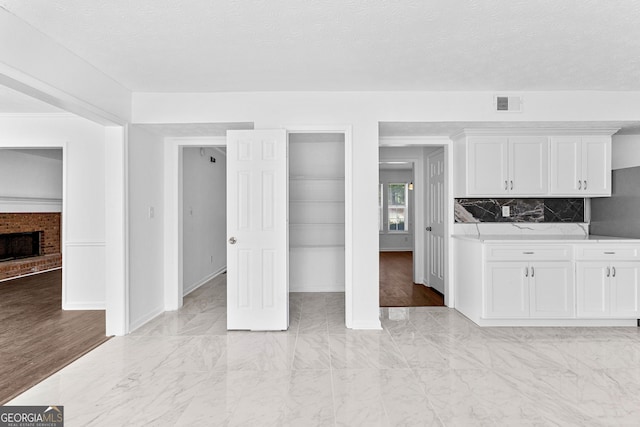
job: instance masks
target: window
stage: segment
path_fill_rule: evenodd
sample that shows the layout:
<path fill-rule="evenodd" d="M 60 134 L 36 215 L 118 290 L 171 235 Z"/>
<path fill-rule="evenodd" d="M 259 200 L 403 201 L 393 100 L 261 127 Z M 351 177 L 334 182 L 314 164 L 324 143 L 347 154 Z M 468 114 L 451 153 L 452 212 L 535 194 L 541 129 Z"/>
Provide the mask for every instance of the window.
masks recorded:
<path fill-rule="evenodd" d="M 404 183 L 388 183 L 388 230 L 392 232 L 408 232 L 408 184 Z"/>
<path fill-rule="evenodd" d="M 380 232 L 384 231 L 384 202 L 383 189 L 383 185 L 381 182 L 379 185 L 378 203 L 379 229 Z"/>

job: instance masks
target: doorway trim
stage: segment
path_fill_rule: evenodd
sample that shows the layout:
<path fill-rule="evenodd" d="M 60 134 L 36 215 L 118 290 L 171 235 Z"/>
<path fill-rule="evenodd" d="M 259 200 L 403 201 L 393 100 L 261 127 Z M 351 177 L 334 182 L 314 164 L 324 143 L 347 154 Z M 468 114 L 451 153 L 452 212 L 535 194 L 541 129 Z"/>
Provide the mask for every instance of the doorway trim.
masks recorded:
<path fill-rule="evenodd" d="M 445 280 L 445 287 L 444 301 L 445 305 L 451 308 L 455 307 L 454 293 L 453 266 L 450 261 L 453 259 L 453 249 L 451 239 L 451 235 L 453 232 L 454 210 L 453 185 L 453 141 L 446 136 L 407 136 L 403 137 L 379 137 L 379 147 L 444 147 L 445 164 L 447 169 L 446 172 L 445 193 L 447 202 L 446 206 L 445 239 L 445 269 L 446 273 Z M 415 251 L 419 239 L 424 251 L 424 240 L 416 238 L 414 241 L 414 249 Z M 424 165 L 421 165 L 421 169 L 422 179 L 424 179 Z M 419 218 L 421 227 L 424 228 L 423 218 Z M 416 166 L 415 179 L 418 180 L 418 171 Z M 419 225 L 417 217 L 415 225 L 417 231 Z M 423 204 L 425 197 L 421 196 Z M 423 265 L 423 273 L 424 271 L 424 261 L 422 261 Z M 415 203 L 419 203 L 416 199 Z"/>
<path fill-rule="evenodd" d="M 183 272 L 183 195 L 182 191 L 183 177 L 183 147 L 226 147 L 226 137 L 211 137 L 166 137 L 164 143 L 164 233 L 164 307 L 166 311 L 178 310 L 183 304 L 184 283 Z"/>
<path fill-rule="evenodd" d="M 183 280 L 182 274 L 183 270 L 182 195 L 180 189 L 182 185 L 182 147 L 226 147 L 226 137 L 166 137 L 164 145 L 164 219 L 164 300 L 165 310 L 170 311 L 177 310 L 182 306 Z M 348 125 L 290 125 L 282 127 L 289 133 L 343 133 L 345 137 L 345 324 L 347 328 L 353 328 L 353 216 L 352 177 L 353 173 L 352 136 L 352 127 Z"/>

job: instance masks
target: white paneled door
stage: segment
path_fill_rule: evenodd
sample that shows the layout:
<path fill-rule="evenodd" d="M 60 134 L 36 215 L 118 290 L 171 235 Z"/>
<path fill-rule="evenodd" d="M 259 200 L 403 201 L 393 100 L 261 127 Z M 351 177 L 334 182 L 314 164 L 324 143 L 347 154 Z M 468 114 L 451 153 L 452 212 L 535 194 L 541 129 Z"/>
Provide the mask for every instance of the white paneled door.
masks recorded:
<path fill-rule="evenodd" d="M 427 164 L 428 182 L 426 216 L 427 266 L 427 277 L 428 285 L 444 294 L 444 278 L 445 270 L 444 263 L 445 255 L 444 251 L 445 217 L 445 188 L 444 184 L 445 174 L 444 149 L 438 153 L 427 158 Z"/>
<path fill-rule="evenodd" d="M 287 139 L 285 130 L 244 130 L 227 132 L 227 327 L 231 330 L 286 330 L 288 326 L 288 252 Z"/>

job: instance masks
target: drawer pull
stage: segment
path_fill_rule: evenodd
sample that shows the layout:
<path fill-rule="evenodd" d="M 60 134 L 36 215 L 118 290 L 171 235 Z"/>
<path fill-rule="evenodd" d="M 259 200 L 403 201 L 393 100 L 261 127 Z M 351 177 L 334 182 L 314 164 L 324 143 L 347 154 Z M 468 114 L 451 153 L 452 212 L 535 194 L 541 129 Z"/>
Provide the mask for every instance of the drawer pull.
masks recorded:
<path fill-rule="evenodd" d="M 616 252 L 609 252 L 605 251 L 604 254 L 614 255 Z"/>
<path fill-rule="evenodd" d="M 535 253 L 536 252 L 528 251 L 524 251 L 523 254 L 530 255 Z"/>

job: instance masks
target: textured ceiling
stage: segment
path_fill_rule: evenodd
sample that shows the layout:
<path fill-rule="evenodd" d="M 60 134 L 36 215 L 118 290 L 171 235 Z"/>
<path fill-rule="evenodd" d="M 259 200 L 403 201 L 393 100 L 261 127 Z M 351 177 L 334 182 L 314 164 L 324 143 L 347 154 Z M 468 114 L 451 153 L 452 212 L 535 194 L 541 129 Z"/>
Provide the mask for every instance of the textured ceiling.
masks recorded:
<path fill-rule="evenodd" d="M 406 0 L 400 1 L 378 0 L 278 0 L 228 1 L 194 0 L 0 0 L 0 5 L 46 34 L 132 90 L 166 92 L 303 90 L 640 90 L 640 2 L 631 0 Z"/>

